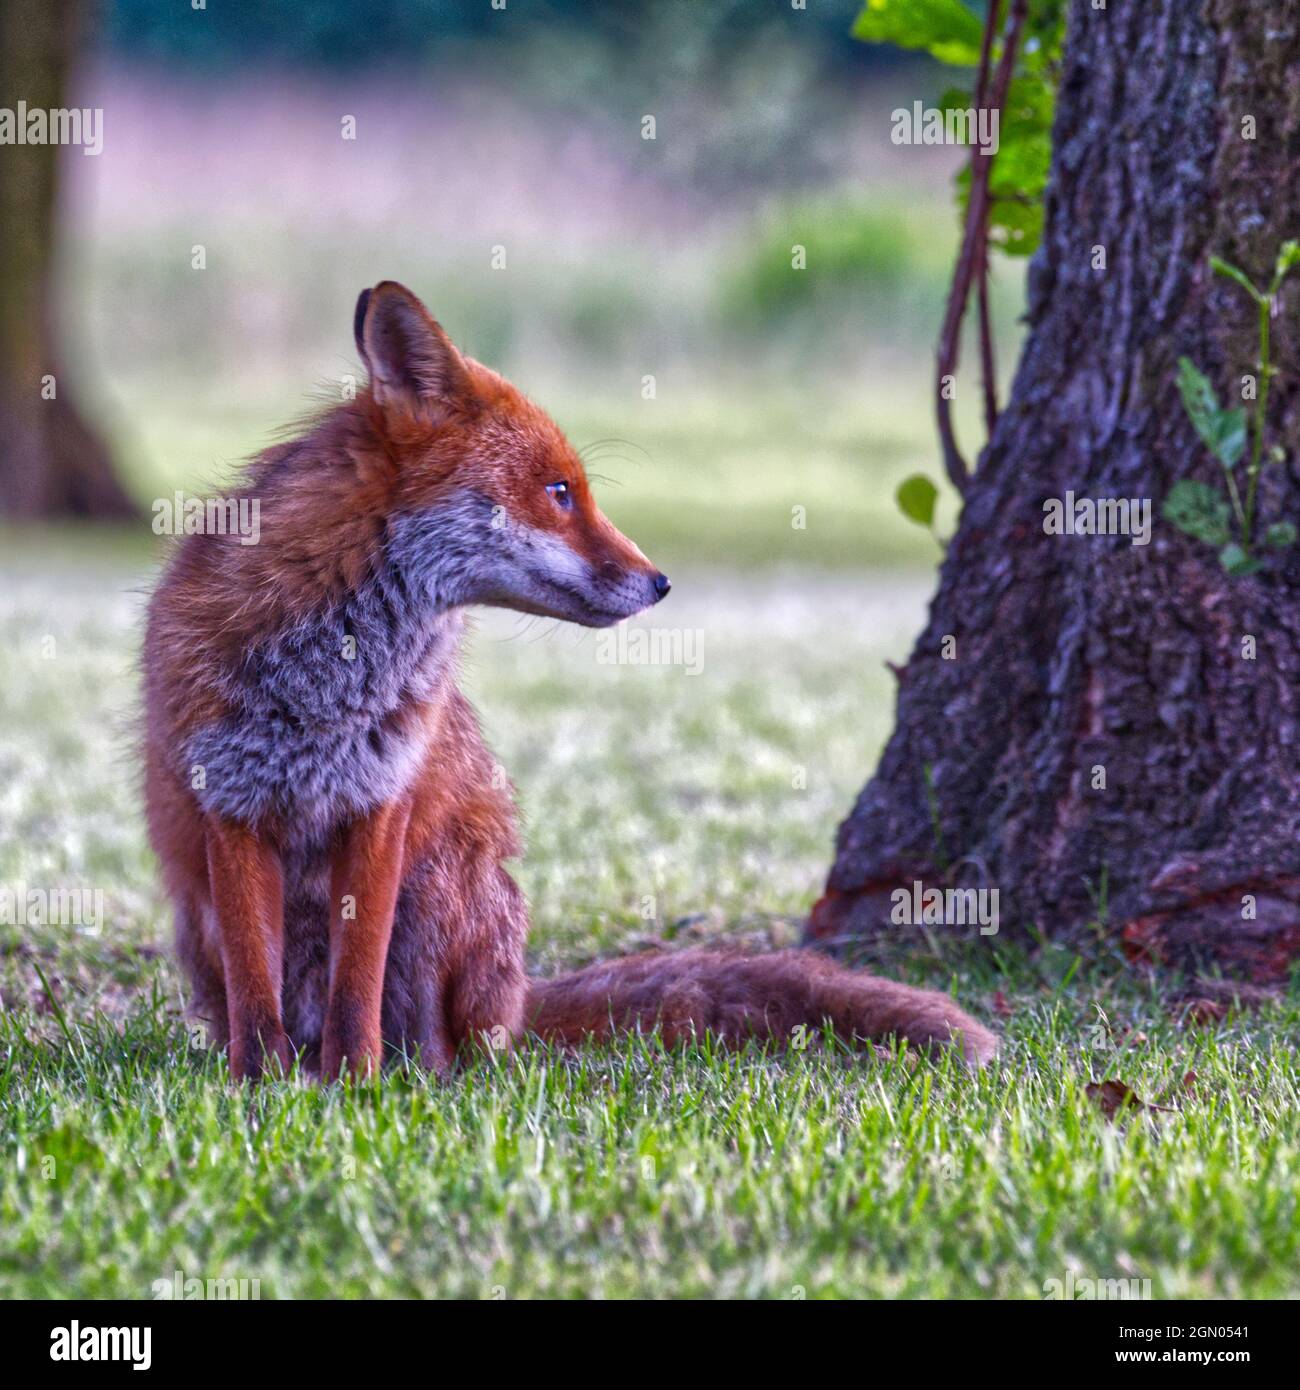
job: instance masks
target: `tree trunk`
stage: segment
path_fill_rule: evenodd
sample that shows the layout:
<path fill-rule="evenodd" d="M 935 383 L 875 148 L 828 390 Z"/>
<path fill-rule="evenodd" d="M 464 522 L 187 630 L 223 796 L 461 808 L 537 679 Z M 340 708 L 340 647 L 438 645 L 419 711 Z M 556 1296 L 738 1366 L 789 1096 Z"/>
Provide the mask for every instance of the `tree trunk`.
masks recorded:
<path fill-rule="evenodd" d="M 0 145 L 0 510 L 21 517 L 61 515 L 130 516 L 137 511 L 118 481 L 105 446 L 77 409 L 56 355 L 53 299 L 56 197 L 59 148 L 51 144 Z M 5 0 L 0 9 L 0 105 L 14 112 L 23 101 L 29 111 L 62 109 L 68 102 L 68 71 L 75 50 L 82 7 L 78 0 Z"/>
<path fill-rule="evenodd" d="M 1200 969 L 1210 962 L 1258 982 L 1281 980 L 1300 945 L 1300 549 L 1274 551 L 1259 574 L 1227 578 L 1213 548 L 1174 531 L 1158 514 L 1173 483 L 1190 475 L 1224 490 L 1223 471 L 1192 432 L 1175 386 L 1178 357 L 1189 355 L 1228 402 L 1240 400 L 1242 375 L 1256 371 L 1256 309 L 1239 288 L 1209 270 L 1215 253 L 1267 285 L 1282 241 L 1300 234 L 1300 19 L 1295 9 L 1235 0 L 1113 0 L 1105 10 L 1071 0 L 1043 242 L 1031 268 L 1027 334 L 1012 393 L 971 485 L 924 631 L 899 679 L 896 727 L 877 769 L 839 833 L 836 861 L 809 925 L 810 938 L 827 944 L 906 931 L 890 919 L 895 888 L 965 886 L 999 890 L 1000 930 L 1067 938 L 1098 922 L 1134 956 Z M 1263 470 L 1256 533 L 1278 519 L 1300 520 L 1298 351 L 1299 272 L 1274 322 L 1268 437 L 1287 457 Z M 1075 497 L 1151 499 L 1152 540 L 1044 533 L 1044 501 Z M 1105 269 L 1093 269 L 1095 247 L 1105 248 Z"/>

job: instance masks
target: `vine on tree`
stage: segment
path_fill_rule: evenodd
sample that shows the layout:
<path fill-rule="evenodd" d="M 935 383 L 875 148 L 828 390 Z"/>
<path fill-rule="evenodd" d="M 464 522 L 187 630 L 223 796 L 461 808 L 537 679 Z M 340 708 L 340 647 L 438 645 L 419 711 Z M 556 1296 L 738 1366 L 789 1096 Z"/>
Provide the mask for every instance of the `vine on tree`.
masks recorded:
<path fill-rule="evenodd" d="M 974 145 L 969 162 L 956 181 L 964 231 L 937 354 L 936 410 L 946 474 L 963 495 L 972 475 L 956 441 L 951 415 L 951 387 L 959 362 L 961 326 L 973 287 L 977 289 L 979 336 L 986 430 L 990 436 L 998 418 L 994 345 L 988 297 L 989 247 L 1012 256 L 1030 256 L 1041 240 L 1044 195 L 1050 162 L 1052 124 L 1064 26 L 1065 0 L 987 0 L 982 18 L 961 0 L 868 0 L 852 31 L 861 40 L 923 51 L 946 65 L 976 69 L 972 89 L 952 88 L 941 97 L 940 108 L 996 112 L 1000 130 L 996 154 Z M 911 519 L 930 524 L 902 501 L 905 489 L 915 495 L 914 479 L 908 479 L 898 493 L 900 509 Z"/>

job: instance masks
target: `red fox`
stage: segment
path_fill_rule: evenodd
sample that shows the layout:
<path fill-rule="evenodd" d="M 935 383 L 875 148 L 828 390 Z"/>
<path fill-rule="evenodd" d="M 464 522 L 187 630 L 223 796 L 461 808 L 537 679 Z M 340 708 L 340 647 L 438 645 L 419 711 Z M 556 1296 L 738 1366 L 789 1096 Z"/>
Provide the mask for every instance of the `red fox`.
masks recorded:
<path fill-rule="evenodd" d="M 519 852 L 514 810 L 456 678 L 464 609 L 482 603 L 604 628 L 660 602 L 671 588 L 666 577 L 598 511 L 576 453 L 547 415 L 495 372 L 460 353 L 412 292 L 389 280 L 359 296 L 355 340 L 369 377 L 366 387 L 251 463 L 240 497 L 259 505 L 259 544 L 231 534 L 188 534 L 175 549 L 150 604 L 144 648 L 146 803 L 149 831 L 174 908 L 178 956 L 191 984 L 193 1005 L 241 1079 L 300 1062 L 328 1078 L 374 1070 L 389 1047 L 444 1073 L 467 1040 L 500 1045 L 529 1031 L 566 1044 L 619 1029 L 660 1028 L 669 1042 L 711 1030 L 725 1041 L 831 1026 L 848 1041 L 897 1035 L 920 1047 L 956 1042 L 974 1064 L 989 1060 L 996 1038 L 942 995 L 872 978 L 801 950 L 756 957 L 710 949 L 631 956 L 548 982 L 525 978 L 526 903 L 502 862 Z"/>

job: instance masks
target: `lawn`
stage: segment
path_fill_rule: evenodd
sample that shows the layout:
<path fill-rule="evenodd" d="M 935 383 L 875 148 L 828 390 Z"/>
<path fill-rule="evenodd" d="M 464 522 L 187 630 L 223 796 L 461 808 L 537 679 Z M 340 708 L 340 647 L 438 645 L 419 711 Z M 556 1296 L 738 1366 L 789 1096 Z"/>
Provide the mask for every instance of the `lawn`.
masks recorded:
<path fill-rule="evenodd" d="M 1300 1292 L 1300 1109 L 1294 1053 L 1297 1001 L 1199 1026 L 1186 1023 L 1106 953 L 909 938 L 891 968 L 955 994 L 1005 1033 L 1004 1057 L 978 1077 L 951 1062 L 809 1050 L 788 1056 L 662 1051 L 651 1038 L 567 1055 L 532 1046 L 505 1062 L 471 1061 L 448 1084 L 397 1071 L 356 1090 L 284 1082 L 241 1091 L 190 1035 L 141 823 L 131 743 L 139 608 L 151 573 L 137 546 L 77 543 L 53 534 L 9 537 L 0 568 L 0 638 L 9 659 L 0 697 L 0 885 L 102 890 L 101 926 L 0 926 L 0 1296 L 153 1296 L 154 1281 L 238 1279 L 264 1298 L 344 1295 L 818 1297 L 1041 1296 L 1053 1279 L 1149 1280 L 1152 1296 L 1280 1296 Z M 530 831 L 519 875 L 534 905 L 533 968 L 548 971 L 654 940 L 742 939 L 757 945 L 792 941 L 829 863 L 833 832 L 889 729 L 893 683 L 883 661 L 902 657 L 925 609 L 925 572 L 811 567 L 716 571 L 684 568 L 654 625 L 679 629 L 687 662 L 656 666 L 610 663 L 596 636 L 490 615 L 471 639 L 467 678 L 494 746 L 516 781 Z M 1110 1077 L 1162 1108 L 1107 1117 L 1085 1087 Z"/>

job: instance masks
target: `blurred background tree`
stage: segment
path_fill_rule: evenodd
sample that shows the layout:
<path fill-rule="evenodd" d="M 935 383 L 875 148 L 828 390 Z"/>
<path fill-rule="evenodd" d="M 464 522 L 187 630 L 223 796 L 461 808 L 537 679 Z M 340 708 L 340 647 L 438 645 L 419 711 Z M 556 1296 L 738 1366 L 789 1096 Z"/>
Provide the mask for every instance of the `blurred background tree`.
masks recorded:
<path fill-rule="evenodd" d="M 58 169 L 66 153 L 52 143 L 7 145 L 0 153 L 0 508 L 16 516 L 71 516 L 126 517 L 137 511 L 113 470 L 107 443 L 79 409 L 75 373 L 69 376 L 60 347 L 56 290 L 59 257 L 66 243 L 59 235 Z M 56 111 L 70 105 L 70 71 L 88 36 L 90 16 L 85 0 L 6 0 L 0 8 L 0 105 L 16 113 L 22 101 L 31 110 Z"/>

